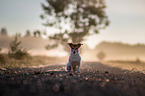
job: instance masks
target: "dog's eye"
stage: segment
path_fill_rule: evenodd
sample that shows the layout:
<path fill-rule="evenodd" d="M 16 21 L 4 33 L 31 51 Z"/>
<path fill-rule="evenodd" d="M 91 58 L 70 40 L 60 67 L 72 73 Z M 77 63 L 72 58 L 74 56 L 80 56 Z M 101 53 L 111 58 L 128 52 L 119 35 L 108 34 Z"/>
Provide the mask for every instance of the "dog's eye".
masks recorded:
<path fill-rule="evenodd" d="M 77 47 L 76 49 L 78 49 Z"/>
<path fill-rule="evenodd" d="M 74 49 L 73 47 L 72 49 Z"/>

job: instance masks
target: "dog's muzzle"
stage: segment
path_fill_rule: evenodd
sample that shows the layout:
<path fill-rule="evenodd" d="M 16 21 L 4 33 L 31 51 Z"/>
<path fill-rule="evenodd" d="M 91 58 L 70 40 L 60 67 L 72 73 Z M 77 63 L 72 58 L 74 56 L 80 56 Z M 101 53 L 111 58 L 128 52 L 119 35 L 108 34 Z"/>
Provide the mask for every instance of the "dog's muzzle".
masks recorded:
<path fill-rule="evenodd" d="M 76 50 L 73 50 L 73 54 L 77 53 L 76 52 Z"/>

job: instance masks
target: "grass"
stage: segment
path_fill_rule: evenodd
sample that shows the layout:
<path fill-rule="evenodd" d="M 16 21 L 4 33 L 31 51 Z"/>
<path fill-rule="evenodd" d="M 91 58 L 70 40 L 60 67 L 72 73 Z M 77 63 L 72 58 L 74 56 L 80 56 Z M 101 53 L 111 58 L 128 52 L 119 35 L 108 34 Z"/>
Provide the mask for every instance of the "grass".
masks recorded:
<path fill-rule="evenodd" d="M 19 59 L 10 58 L 9 56 L 5 55 L 6 63 L 0 63 L 0 68 L 21 68 L 35 66 L 43 65 L 56 64 L 61 64 L 65 62 L 65 58 L 63 57 L 54 57 L 40 56 L 30 56 L 26 58 L 22 59 L 19 60 Z"/>
<path fill-rule="evenodd" d="M 5 64 L 6 62 L 6 60 L 5 55 L 0 53 L 0 64 Z"/>
<path fill-rule="evenodd" d="M 145 73 L 145 62 L 139 61 L 138 60 L 130 61 L 117 60 L 115 61 L 108 61 L 103 63 L 109 66 L 115 67 L 119 67 L 119 68 L 132 71 L 136 71 L 140 72 Z"/>

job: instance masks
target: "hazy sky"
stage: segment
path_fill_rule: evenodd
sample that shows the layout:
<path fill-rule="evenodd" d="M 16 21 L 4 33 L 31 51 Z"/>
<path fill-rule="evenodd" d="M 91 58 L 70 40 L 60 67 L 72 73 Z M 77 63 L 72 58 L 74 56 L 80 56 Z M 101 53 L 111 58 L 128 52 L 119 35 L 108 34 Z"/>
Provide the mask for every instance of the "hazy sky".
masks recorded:
<path fill-rule="evenodd" d="M 110 26 L 109 26 L 105 29 L 100 31 L 100 34 L 89 37 L 88 41 L 86 42 L 90 44 L 90 47 L 94 47 L 94 45 L 104 40 L 109 41 L 121 41 L 125 43 L 129 43 L 133 44 L 138 43 L 145 43 L 145 0 L 106 0 L 106 3 L 107 7 L 106 11 L 109 17 L 110 22 L 111 20 Z M 6 27 L 10 35 L 11 34 L 12 35 L 18 32 L 24 34 L 27 29 L 31 30 L 32 31 L 39 29 L 39 30 L 43 30 L 45 27 L 42 26 L 42 21 L 39 16 L 43 11 L 41 7 L 41 2 L 43 2 L 46 0 L 0 0 L 0 28 L 5 27 Z"/>

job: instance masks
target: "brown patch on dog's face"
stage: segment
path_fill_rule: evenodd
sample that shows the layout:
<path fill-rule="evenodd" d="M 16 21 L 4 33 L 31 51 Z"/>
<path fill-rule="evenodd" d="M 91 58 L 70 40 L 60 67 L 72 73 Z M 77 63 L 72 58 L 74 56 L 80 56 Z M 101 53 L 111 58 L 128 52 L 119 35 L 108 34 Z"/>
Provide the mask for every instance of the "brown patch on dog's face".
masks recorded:
<path fill-rule="evenodd" d="M 68 44 L 71 48 L 71 53 L 72 51 L 75 55 L 78 51 L 78 49 L 82 46 L 80 45 L 84 45 L 79 43 L 77 44 L 68 43 Z"/>

